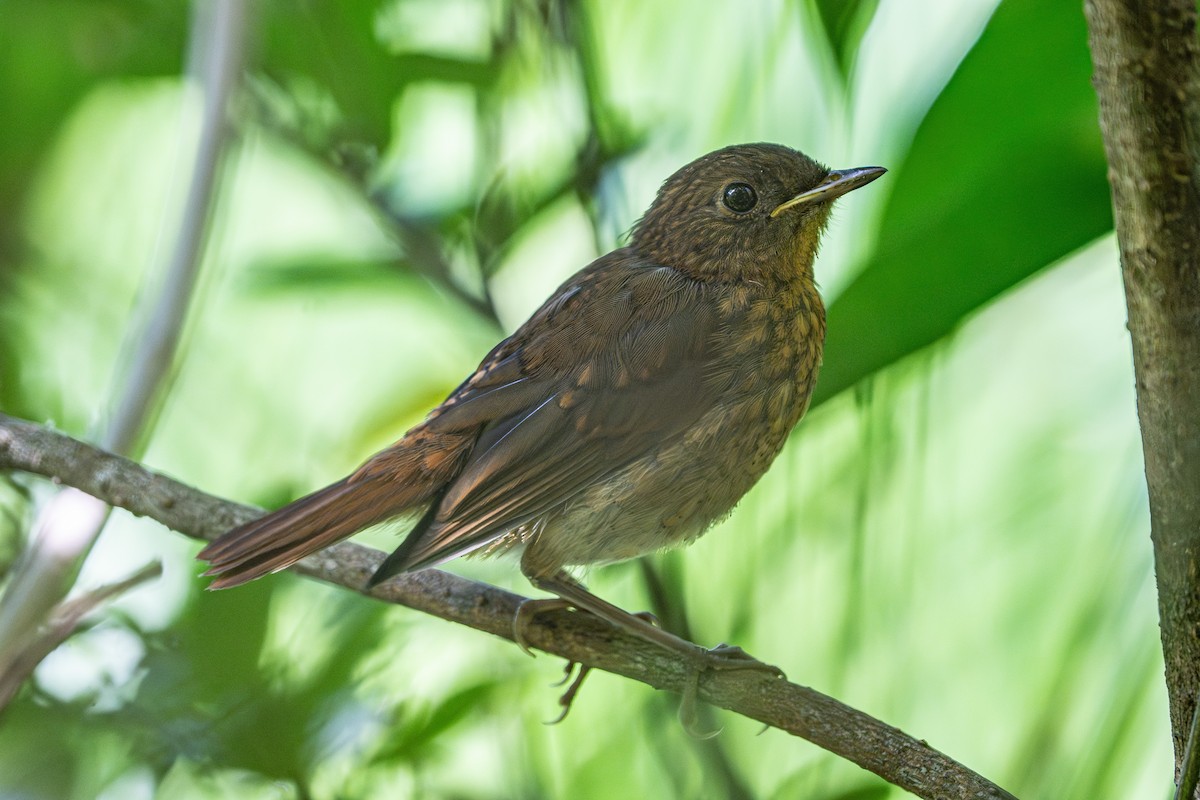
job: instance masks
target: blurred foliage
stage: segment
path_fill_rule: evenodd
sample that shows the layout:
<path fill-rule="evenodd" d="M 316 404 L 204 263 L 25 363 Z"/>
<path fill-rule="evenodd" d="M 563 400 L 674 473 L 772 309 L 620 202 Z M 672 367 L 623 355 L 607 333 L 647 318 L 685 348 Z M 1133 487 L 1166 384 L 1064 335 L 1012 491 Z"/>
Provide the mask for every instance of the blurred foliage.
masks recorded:
<path fill-rule="evenodd" d="M 849 75 L 859 46 L 879 4 L 879 0 L 812 0 L 823 29 L 823 33 L 834 53 L 836 61 L 843 75 Z"/>
<path fill-rule="evenodd" d="M 830 299 L 830 335 L 816 409 L 736 515 L 688 550 L 588 575 L 595 589 L 624 607 L 652 607 L 669 626 L 705 642 L 734 641 L 812 685 L 927 740 L 1023 797 L 1167 797 L 1171 764 L 1129 352 L 1082 16 L 1076 3 L 984 0 L 750 2 L 625 4 L 588 0 L 407 0 L 255 3 L 248 73 L 231 114 L 237 131 L 173 388 L 146 457 L 149 464 L 215 493 L 271 506 L 339 476 L 422 416 L 565 277 L 621 240 L 664 177 L 690 158 L 733 141 L 782 140 L 837 166 L 883 162 L 890 175 L 840 204 L 817 270 Z M 52 655 L 0 721 L 0 795 L 31 798 L 270 797 L 675 797 L 878 798 L 901 795 L 874 777 L 790 737 L 714 711 L 720 738 L 694 743 L 677 726 L 674 700 L 605 674 L 591 675 L 570 717 L 554 728 L 556 662 L 527 659 L 509 645 L 285 574 L 228 593 L 203 593 L 190 541 L 118 514 L 82 570 L 81 589 L 121 578 L 155 555 L 167 565 L 163 580 L 124 596 Z M 0 128 L 0 409 L 85 435 L 111 398 L 127 324 L 141 316 L 173 225 L 194 134 L 195 94 L 180 73 L 198 53 L 185 3 L 10 1 L 0 35 L 0 90 L 20 121 Z M 7 559 L 45 485 L 22 477 L 0 487 L 0 564 Z M 511 562 L 466 561 L 450 568 L 527 593 Z M 370 544 L 394 546 L 394 532 L 370 533 Z"/>
<path fill-rule="evenodd" d="M 876 249 L 859 274 L 831 306 L 826 364 L 814 403 L 842 391 L 874 372 L 946 335 L 970 312 L 1032 274 L 1113 228 L 1096 100 L 1092 89 L 1084 18 L 1072 4 L 1006 0 L 933 105 L 918 130 L 902 165 L 893 173 L 889 202 L 882 215 Z"/>

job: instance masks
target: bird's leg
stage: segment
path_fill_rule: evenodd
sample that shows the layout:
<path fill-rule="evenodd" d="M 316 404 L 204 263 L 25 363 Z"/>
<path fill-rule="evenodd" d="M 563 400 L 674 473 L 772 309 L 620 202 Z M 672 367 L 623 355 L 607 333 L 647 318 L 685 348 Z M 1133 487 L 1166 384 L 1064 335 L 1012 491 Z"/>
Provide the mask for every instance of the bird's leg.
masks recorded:
<path fill-rule="evenodd" d="M 575 607 L 573 603 L 561 598 L 548 598 L 544 599 L 526 599 L 519 606 L 513 620 L 513 639 L 521 650 L 531 656 L 535 655 L 530 649 L 524 634 L 525 629 L 534 617 L 548 611 Z M 574 661 L 567 661 L 563 679 L 556 686 L 570 684 L 559 700 L 562 710 L 559 716 L 548 724 L 557 724 L 565 719 L 582 684 L 591 667 Z M 635 612 L 633 616 L 653 626 L 657 626 L 657 618 L 649 612 Z M 579 669 L 573 680 L 571 678 L 577 665 Z"/>
<path fill-rule="evenodd" d="M 739 648 L 723 644 L 711 649 L 705 649 L 664 630 L 645 617 L 625 611 L 593 594 L 561 569 L 550 576 L 526 575 L 537 588 L 555 594 L 556 598 L 525 601 L 518 609 L 514 622 L 514 639 L 527 651 L 523 630 L 533 616 L 547 610 L 570 607 L 586 611 L 633 635 L 685 656 L 696 670 L 686 684 L 681 707 L 681 720 L 688 731 L 694 735 L 705 736 L 694 729 L 694 715 L 698 693 L 699 674 L 706 670 L 751 669 L 766 671 L 778 677 L 785 677 L 778 667 L 758 661 Z M 565 696 L 564 717 L 574 693 L 569 698 Z"/>
<path fill-rule="evenodd" d="M 570 683 L 558 702 L 562 709 L 558 717 L 546 724 L 555 725 L 565 719 L 571 708 L 575 697 L 582 685 L 584 680 L 591 670 L 590 666 L 572 661 L 567 661 L 564 671 L 563 679 L 554 686 L 561 686 Z M 570 679 L 577 665 L 579 668 L 574 680 Z"/>
<path fill-rule="evenodd" d="M 513 637 L 514 641 L 522 651 L 531 656 L 535 655 L 529 647 L 525 635 L 525 629 L 533 618 L 543 613 L 561 609 L 578 608 L 576 604 L 561 597 L 553 598 L 532 598 L 523 600 L 519 605 L 513 620 Z M 647 611 L 633 612 L 629 615 L 638 619 L 653 627 L 658 627 L 658 620 L 653 614 Z M 717 649 L 729 647 L 726 645 L 720 645 Z M 732 648 L 736 650 L 741 648 Z"/>
<path fill-rule="evenodd" d="M 630 613 L 593 594 L 565 572 L 560 571 L 549 577 L 528 576 L 532 583 L 540 589 L 555 594 L 557 598 L 526 601 L 518 611 L 517 625 L 525 625 L 531 617 L 551 608 L 572 607 L 590 612 L 622 630 L 685 656 L 700 669 L 763 669 L 782 675 L 778 668 L 758 661 L 739 648 L 723 644 L 711 649 L 702 648 L 655 625 L 652 616 Z"/>

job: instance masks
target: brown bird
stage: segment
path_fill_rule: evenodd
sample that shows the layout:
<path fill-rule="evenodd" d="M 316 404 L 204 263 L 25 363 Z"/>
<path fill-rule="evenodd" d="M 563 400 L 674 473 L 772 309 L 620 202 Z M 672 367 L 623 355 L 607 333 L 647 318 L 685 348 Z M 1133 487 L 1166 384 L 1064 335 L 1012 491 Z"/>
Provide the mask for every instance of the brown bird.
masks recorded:
<path fill-rule="evenodd" d="M 771 143 L 726 147 L 689 163 L 666 181 L 627 245 L 600 258 L 565 282 L 521 328 L 494 348 L 470 377 L 399 442 L 368 459 L 354 474 L 221 536 L 199 554 L 217 577 L 211 588 L 232 587 L 285 567 L 370 525 L 424 511 L 414 528 L 369 581 L 372 586 L 400 573 L 426 568 L 464 554 L 522 548 L 521 570 L 535 586 L 560 598 L 524 606 L 513 624 L 518 643 L 526 620 L 548 603 L 578 608 L 694 658 L 697 668 L 746 666 L 746 657 L 734 648 L 703 650 L 595 596 L 567 573 L 566 567 L 619 561 L 691 541 L 724 516 L 767 470 L 809 403 L 821 360 L 826 315 L 813 279 L 813 263 L 833 200 L 882 176 L 883 167 L 830 170 L 795 150 Z"/>

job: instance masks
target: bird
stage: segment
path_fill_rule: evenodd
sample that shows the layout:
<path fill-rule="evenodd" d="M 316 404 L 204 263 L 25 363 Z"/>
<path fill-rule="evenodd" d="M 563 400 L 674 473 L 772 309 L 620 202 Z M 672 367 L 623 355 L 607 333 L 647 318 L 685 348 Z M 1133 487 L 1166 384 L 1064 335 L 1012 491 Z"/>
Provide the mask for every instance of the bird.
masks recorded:
<path fill-rule="evenodd" d="M 668 177 L 624 245 L 601 257 L 565 281 L 522 326 L 488 352 L 476 370 L 421 422 L 346 477 L 218 537 L 198 554 L 215 589 L 233 587 L 278 570 L 368 527 L 408 515 L 418 521 L 368 581 L 369 586 L 464 555 L 519 551 L 521 573 L 552 598 L 525 601 L 514 618 L 514 639 L 525 648 L 523 632 L 531 617 L 556 604 L 591 613 L 626 631 L 688 656 L 699 668 L 741 668 L 750 658 L 736 647 L 701 648 L 592 594 L 568 568 L 619 562 L 693 541 L 727 514 L 768 469 L 808 407 L 821 362 L 827 320 L 812 268 L 834 200 L 884 175 L 882 166 L 832 170 L 787 145 L 756 143 L 728 146 L 697 158 Z"/>

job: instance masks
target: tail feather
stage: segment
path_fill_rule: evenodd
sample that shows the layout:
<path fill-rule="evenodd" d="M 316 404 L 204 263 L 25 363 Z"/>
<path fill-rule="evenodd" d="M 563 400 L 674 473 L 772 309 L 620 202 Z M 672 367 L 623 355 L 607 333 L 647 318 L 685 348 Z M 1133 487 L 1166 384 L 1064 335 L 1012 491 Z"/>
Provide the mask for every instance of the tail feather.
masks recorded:
<path fill-rule="evenodd" d="M 422 501 L 424 492 L 401 491 L 394 480 L 379 475 L 362 478 L 356 476 L 339 481 L 226 533 L 202 550 L 197 557 L 210 563 L 210 568 L 203 574 L 219 576 L 208 588 L 219 589 L 237 586 L 267 574 L 284 569 L 297 561 L 363 529 L 403 513 Z"/>
<path fill-rule="evenodd" d="M 459 472 L 464 456 L 469 452 L 478 433 L 473 429 L 450 432 L 435 432 L 422 425 L 410 431 L 399 443 L 376 454 L 350 476 L 224 534 L 201 551 L 197 557 L 211 564 L 205 574 L 218 576 L 208 588 L 219 589 L 236 586 L 280 570 L 367 527 L 425 508 Z"/>

